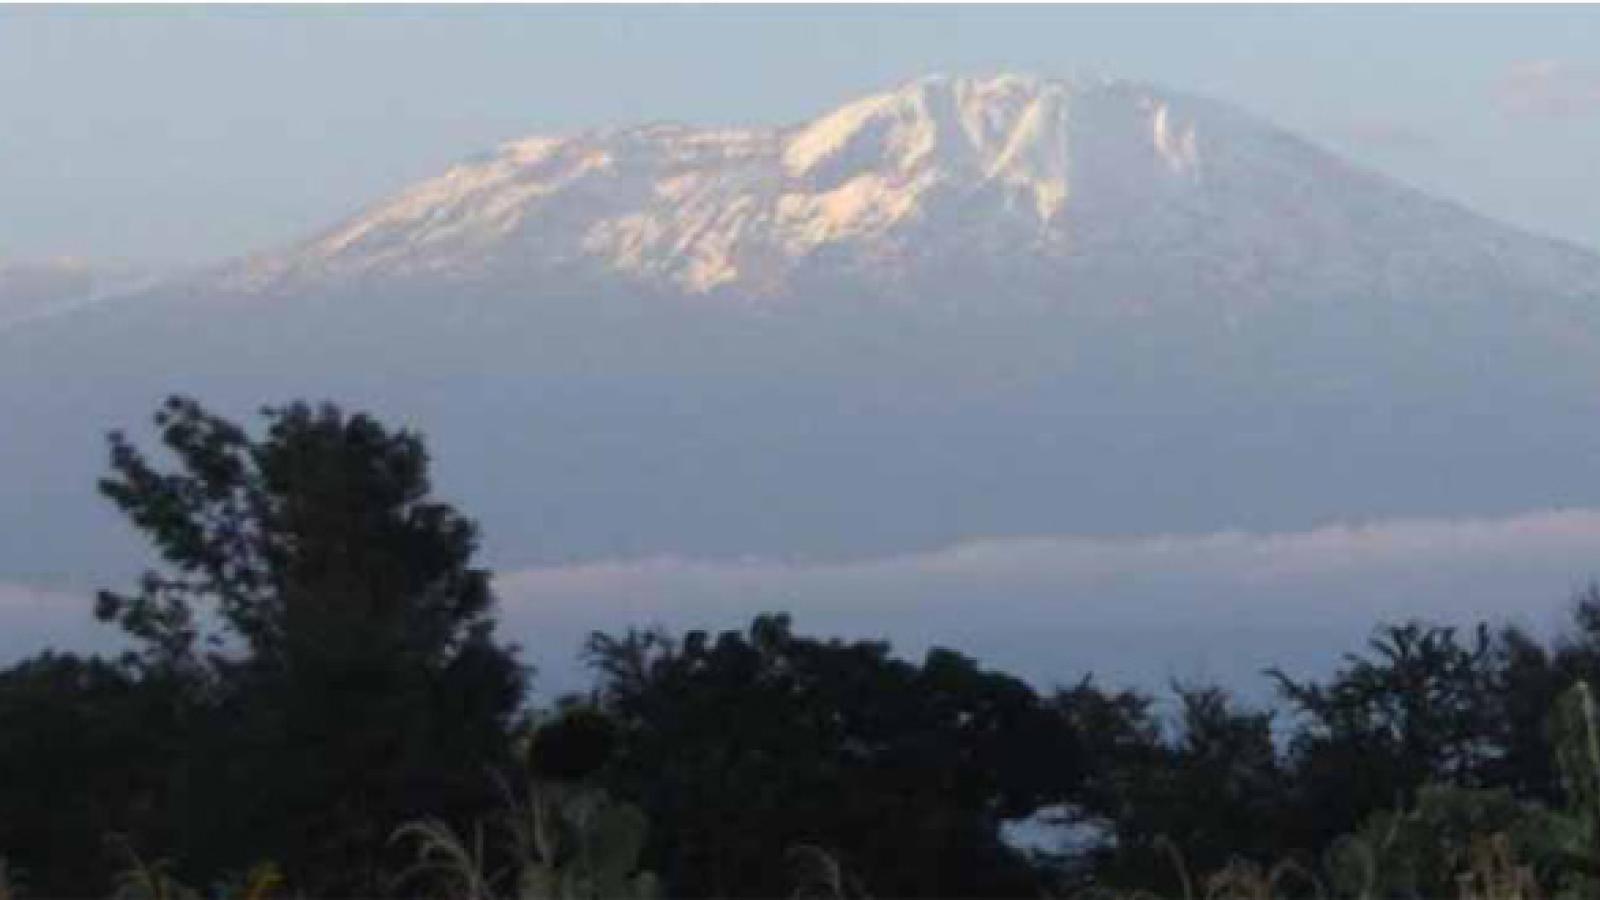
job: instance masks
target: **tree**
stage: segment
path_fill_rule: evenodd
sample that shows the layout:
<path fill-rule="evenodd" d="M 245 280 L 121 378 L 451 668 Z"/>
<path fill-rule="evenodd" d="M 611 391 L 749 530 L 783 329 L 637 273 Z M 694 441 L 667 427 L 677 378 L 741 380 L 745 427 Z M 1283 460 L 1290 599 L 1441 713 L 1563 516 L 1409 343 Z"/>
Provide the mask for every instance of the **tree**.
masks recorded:
<path fill-rule="evenodd" d="M 589 653 L 601 676 L 600 700 L 618 725 L 618 747 L 608 777 L 617 794 L 638 799 L 657 828 L 652 831 L 651 866 L 665 876 L 669 894 L 683 896 L 780 896 L 792 890 L 784 863 L 798 847 L 820 848 L 868 891 L 881 896 L 1020 896 L 1038 892 L 1033 871 L 1001 840 L 1000 825 L 1060 799 L 1076 781 L 1075 748 L 1062 722 L 1020 680 L 980 669 L 969 659 L 947 650 L 932 650 L 920 664 L 891 657 L 887 643 L 811 639 L 793 634 L 785 616 L 762 616 L 745 632 L 690 632 L 680 642 L 659 634 L 595 635 Z"/>
<path fill-rule="evenodd" d="M 1172 686 L 1180 709 L 1172 722 L 1164 722 L 1152 712 L 1150 698 L 1131 692 L 1107 693 L 1086 679 L 1071 689 L 1057 692 L 1053 702 L 1082 738 L 1085 782 L 1069 823 L 1094 825 L 1108 840 L 1089 848 L 1085 859 L 1067 860 L 1068 889 L 1097 883 L 1167 892 L 1179 889 L 1164 842 L 1180 849 L 1188 865 L 1202 871 L 1220 867 L 1236 855 L 1273 861 L 1298 848 L 1294 817 L 1288 806 L 1289 780 L 1273 742 L 1273 714 L 1241 707 L 1218 687 Z"/>
<path fill-rule="evenodd" d="M 188 398 L 171 398 L 153 418 L 177 469 L 160 471 L 121 432 L 110 435 L 112 473 L 99 486 L 157 548 L 164 566 L 146 573 L 135 592 L 100 594 L 97 613 L 121 625 L 143 648 L 129 662 L 146 674 L 166 673 L 191 685 L 207 717 L 192 733 L 182 761 L 183 850 L 194 864 L 238 867 L 254 862 L 243 853 L 280 859 L 293 881 L 313 891 L 374 892 L 385 841 L 397 824 L 418 814 L 467 816 L 493 801 L 487 768 L 505 763 L 511 719 L 521 704 L 526 676 L 512 649 L 494 640 L 489 574 L 471 563 L 477 548 L 477 527 L 447 504 L 430 499 L 428 460 L 421 438 L 405 430 L 392 432 L 365 415 L 301 403 L 261 411 L 268 428 L 259 439 Z"/>
<path fill-rule="evenodd" d="M 1507 724 L 1494 645 L 1486 626 L 1479 626 L 1465 644 L 1454 629 L 1413 623 L 1382 627 L 1369 644 L 1370 656 L 1347 655 L 1346 664 L 1328 683 L 1296 682 L 1277 670 L 1270 671 L 1281 693 L 1303 720 L 1290 745 L 1304 808 L 1321 810 L 1319 843 L 1353 829 L 1370 811 L 1408 807 L 1422 785 L 1434 782 L 1472 788 L 1489 786 L 1503 778 Z"/>
<path fill-rule="evenodd" d="M 170 789 L 167 760 L 174 747 L 180 708 L 170 684 L 135 679 L 124 667 L 102 660 L 46 651 L 0 673 L 0 773 L 0 849 L 17 870 L 26 873 L 30 893 L 40 896 L 92 896 L 102 892 L 118 864 L 102 839 L 116 832 L 135 842 L 159 844 L 170 838 L 171 816 L 163 801 Z"/>
<path fill-rule="evenodd" d="M 1555 806 L 1568 799 L 1564 778 L 1555 762 L 1558 755 L 1547 714 L 1576 683 L 1600 684 L 1600 585 L 1591 584 L 1575 595 L 1571 609 L 1571 625 L 1548 646 L 1514 627 L 1503 630 L 1498 648 L 1503 713 L 1506 718 L 1507 743 L 1503 783 L 1521 795 Z"/>

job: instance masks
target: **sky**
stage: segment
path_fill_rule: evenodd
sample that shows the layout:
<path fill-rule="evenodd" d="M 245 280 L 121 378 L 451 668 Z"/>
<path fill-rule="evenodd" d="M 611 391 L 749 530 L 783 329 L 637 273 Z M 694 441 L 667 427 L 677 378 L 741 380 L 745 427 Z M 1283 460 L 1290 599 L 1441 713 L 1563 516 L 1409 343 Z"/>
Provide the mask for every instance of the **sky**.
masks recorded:
<path fill-rule="evenodd" d="M 1600 128 L 1600 7 L 774 7 L 233 8 L 0 8 L 0 258 L 72 257 L 164 264 L 203 262 L 273 247 L 308 235 L 400 188 L 513 137 L 666 119 L 702 124 L 776 124 L 804 120 L 848 99 L 930 72 L 1018 71 L 1049 76 L 1088 72 L 1140 79 L 1233 102 L 1370 166 L 1509 222 L 1600 249 L 1600 179 L 1594 172 Z"/>

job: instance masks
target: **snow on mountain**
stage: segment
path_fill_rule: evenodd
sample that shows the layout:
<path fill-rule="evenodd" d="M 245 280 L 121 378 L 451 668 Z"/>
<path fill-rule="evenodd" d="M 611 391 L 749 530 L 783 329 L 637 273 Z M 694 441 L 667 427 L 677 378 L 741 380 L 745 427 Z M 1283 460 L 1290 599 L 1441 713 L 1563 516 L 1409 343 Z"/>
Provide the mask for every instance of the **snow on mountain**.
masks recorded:
<path fill-rule="evenodd" d="M 519 140 L 414 187 L 286 252 L 259 256 L 229 270 L 228 284 L 265 291 L 298 290 L 368 279 L 438 278 L 485 283 L 578 275 L 680 293 L 775 297 L 825 286 L 874 295 L 919 294 L 949 286 L 952 278 L 1004 277 L 1012 293 L 1053 298 L 1134 284 L 1132 293 L 1194 292 L 1247 303 L 1298 291 L 1330 296 L 1394 296 L 1502 284 L 1588 295 L 1600 284 L 1592 258 L 1574 248 L 1514 231 L 1366 171 L 1227 105 L 1139 83 L 1104 79 L 1058 80 L 999 74 L 991 77 L 930 76 L 852 102 L 796 127 L 733 130 L 657 125 Z"/>

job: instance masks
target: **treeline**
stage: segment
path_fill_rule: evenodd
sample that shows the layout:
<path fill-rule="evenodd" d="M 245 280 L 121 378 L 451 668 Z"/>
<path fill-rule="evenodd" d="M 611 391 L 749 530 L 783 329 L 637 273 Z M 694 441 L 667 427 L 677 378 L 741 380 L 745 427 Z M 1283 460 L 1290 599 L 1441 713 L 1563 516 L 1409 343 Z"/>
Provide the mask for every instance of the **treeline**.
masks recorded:
<path fill-rule="evenodd" d="M 154 416 L 163 451 L 157 462 L 116 433 L 101 490 L 151 542 L 158 562 L 131 590 L 101 593 L 94 613 L 126 632 L 134 649 L 115 660 L 46 651 L 0 672 L 0 891 L 79 898 L 140 885 L 152 895 L 168 877 L 224 893 L 266 873 L 306 896 L 775 896 L 1034 897 L 1109 888 L 1181 895 L 1204 872 L 1274 883 L 1283 896 L 1455 897 L 1473 866 L 1493 858 L 1545 892 L 1593 897 L 1600 850 L 1600 744 L 1584 682 L 1600 683 L 1600 593 L 1578 597 L 1566 633 L 1547 643 L 1513 627 L 1464 631 L 1413 623 L 1384 626 L 1329 679 L 1303 682 L 1272 672 L 1280 704 L 1250 709 L 1218 686 L 1174 685 L 1165 710 L 1152 695 L 1081 681 L 1046 692 L 948 649 L 907 661 L 882 644 L 805 636 L 783 615 L 760 616 L 745 631 L 595 635 L 585 649 L 596 675 L 593 690 L 546 711 L 528 708 L 529 664 L 495 629 L 488 571 L 473 565 L 479 535 L 470 519 L 432 496 L 420 437 L 329 405 L 265 409 L 259 434 L 177 397 Z M 1023 819 L 1055 822 L 1062 845 L 1048 851 L 1020 849 L 1008 830 Z"/>

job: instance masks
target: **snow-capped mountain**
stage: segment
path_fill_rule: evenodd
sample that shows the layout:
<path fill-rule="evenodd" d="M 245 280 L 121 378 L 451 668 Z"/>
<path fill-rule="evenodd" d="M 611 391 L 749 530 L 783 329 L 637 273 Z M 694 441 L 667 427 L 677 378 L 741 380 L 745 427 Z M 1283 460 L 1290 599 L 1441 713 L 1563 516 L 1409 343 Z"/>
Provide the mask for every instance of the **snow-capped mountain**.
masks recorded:
<path fill-rule="evenodd" d="M 1324 297 L 1416 297 L 1471 287 L 1591 295 L 1600 285 L 1594 258 L 1573 248 L 1513 231 L 1367 171 L 1226 105 L 1147 85 L 1106 79 L 1055 80 L 1001 74 L 993 77 L 928 77 L 851 102 L 797 126 L 760 129 L 708 129 L 659 125 L 514 141 L 385 201 L 287 252 L 263 255 L 230 270 L 228 284 L 266 291 L 303 291 L 362 281 L 428 280 L 507 285 L 574 278 L 608 280 L 642 290 L 737 296 L 749 300 L 830 292 L 872 297 L 914 297 L 1003 280 L 1007 295 L 1057 301 L 1161 300 L 1173 292 L 1243 304 L 1309 292 Z"/>
<path fill-rule="evenodd" d="M 1360 167 L 1225 104 L 1139 83 L 1004 77 L 926 77 L 784 128 L 716 129 L 662 124 L 513 141 L 299 242 L 145 292 L 0 330 L 0 421 L 10 422 L 0 483 L 0 569 L 75 572 L 94 549 L 131 548 L 93 496 L 105 428 L 137 425 L 164 393 L 186 391 L 238 415 L 289 397 L 330 398 L 422 429 L 439 458 L 442 489 L 481 519 L 501 563 L 667 554 L 855 555 L 923 548 L 981 535 L 1303 528 L 1331 519 L 1497 514 L 1600 501 L 1600 255 L 1499 224 Z"/>

